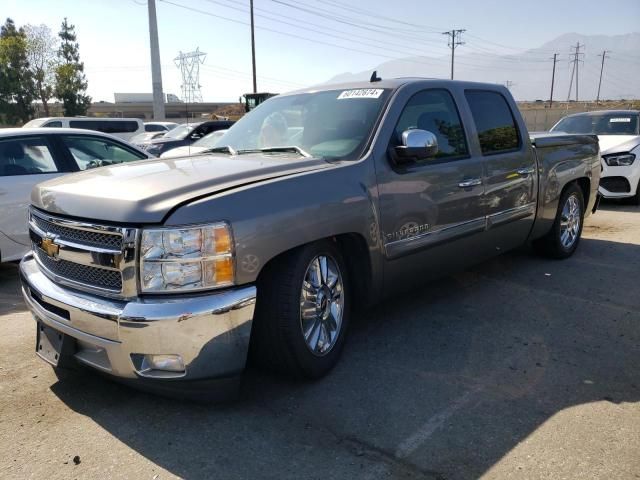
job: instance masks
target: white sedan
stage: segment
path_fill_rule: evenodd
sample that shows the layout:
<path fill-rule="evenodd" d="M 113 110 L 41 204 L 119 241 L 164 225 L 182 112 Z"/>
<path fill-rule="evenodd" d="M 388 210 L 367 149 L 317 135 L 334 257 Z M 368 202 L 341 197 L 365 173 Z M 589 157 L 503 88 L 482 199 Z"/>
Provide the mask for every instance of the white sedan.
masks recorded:
<path fill-rule="evenodd" d="M 564 117 L 550 130 L 555 132 L 597 134 L 600 146 L 602 171 L 599 190 L 600 194 L 607 198 L 630 198 L 636 205 L 640 205 L 640 111 L 634 110 L 613 110 L 609 111 L 598 111 L 576 114 Z"/>
<path fill-rule="evenodd" d="M 160 158 L 169 158 L 192 155 L 204 152 L 207 150 L 215 147 L 217 143 L 227 131 L 227 129 L 219 130 L 212 132 L 190 145 L 183 146 L 172 149 L 160 155 Z"/>
<path fill-rule="evenodd" d="M 31 190 L 36 184 L 64 174 L 108 165 L 150 158 L 145 152 L 110 135 L 95 131 L 66 128 L 9 128 L 0 130 L 0 262 L 18 260 L 31 249 L 27 221 Z"/>

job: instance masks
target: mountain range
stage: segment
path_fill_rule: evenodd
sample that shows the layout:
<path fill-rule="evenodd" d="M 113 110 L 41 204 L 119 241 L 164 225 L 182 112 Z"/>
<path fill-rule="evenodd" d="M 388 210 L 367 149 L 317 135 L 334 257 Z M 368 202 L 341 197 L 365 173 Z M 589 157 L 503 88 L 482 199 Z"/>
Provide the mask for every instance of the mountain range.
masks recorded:
<path fill-rule="evenodd" d="M 567 101 L 573 65 L 570 61 L 575 58 L 573 53 L 577 44 L 581 44 L 577 75 L 579 100 L 592 100 L 596 98 L 603 51 L 607 51 L 604 67 L 600 99 L 640 99 L 640 32 L 612 36 L 571 33 L 564 34 L 538 47 L 512 54 L 495 53 L 498 49 L 476 46 L 470 41 L 456 48 L 455 65 L 455 79 L 508 84 L 515 98 L 521 101 L 549 98 L 554 54 L 558 53 L 554 83 L 554 100 Z M 450 78 L 450 57 L 411 56 L 374 65 L 367 71 L 342 73 L 331 78 L 327 83 L 333 83 L 368 79 L 374 69 L 382 77 L 411 77 Z M 576 100 L 575 84 L 576 77 L 574 73 L 570 99 Z"/>

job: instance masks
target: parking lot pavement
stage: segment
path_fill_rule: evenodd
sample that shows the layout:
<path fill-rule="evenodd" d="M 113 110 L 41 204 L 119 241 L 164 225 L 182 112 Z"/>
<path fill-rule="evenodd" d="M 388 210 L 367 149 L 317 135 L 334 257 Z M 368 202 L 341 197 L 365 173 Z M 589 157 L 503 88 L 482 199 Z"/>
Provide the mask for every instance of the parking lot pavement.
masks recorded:
<path fill-rule="evenodd" d="M 420 478 L 441 479 L 474 478 L 640 478 L 640 208 L 608 203 L 586 225 L 577 255 L 566 261 L 546 261 L 523 249 L 438 281 L 357 316 L 340 365 L 326 378 L 312 383 L 294 383 L 253 370 L 248 371 L 240 400 L 228 406 L 202 406 L 143 394 L 87 373 L 56 374 L 34 355 L 34 325 L 20 298 L 15 265 L 0 265 L 0 419 L 0 477 L 5 478 L 293 478 Z"/>

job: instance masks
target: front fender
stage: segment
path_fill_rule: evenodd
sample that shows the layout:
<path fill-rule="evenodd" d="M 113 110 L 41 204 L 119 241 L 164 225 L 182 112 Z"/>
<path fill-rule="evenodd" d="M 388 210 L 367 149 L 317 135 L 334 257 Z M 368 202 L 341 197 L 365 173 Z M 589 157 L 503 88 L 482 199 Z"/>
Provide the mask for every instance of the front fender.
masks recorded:
<path fill-rule="evenodd" d="M 242 284 L 255 282 L 262 268 L 271 260 L 284 252 L 319 239 L 350 233 L 358 234 L 365 240 L 369 251 L 372 274 L 372 288 L 381 283 L 382 260 L 377 209 L 377 189 L 371 161 L 366 159 L 359 162 L 342 162 L 327 169 L 302 173 L 248 185 L 192 202 L 178 208 L 165 222 L 166 226 L 226 221 L 232 225 L 236 257 L 236 283 Z"/>

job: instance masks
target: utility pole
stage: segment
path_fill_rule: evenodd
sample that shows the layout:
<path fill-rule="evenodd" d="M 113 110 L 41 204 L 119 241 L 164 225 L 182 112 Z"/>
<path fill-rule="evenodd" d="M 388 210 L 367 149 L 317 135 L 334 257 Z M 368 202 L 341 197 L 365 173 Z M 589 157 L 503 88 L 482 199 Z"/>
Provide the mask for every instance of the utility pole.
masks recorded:
<path fill-rule="evenodd" d="M 573 55 L 574 59 L 570 61 L 573 65 L 571 76 L 569 91 L 567 101 L 569 101 L 571 95 L 571 91 L 573 84 L 574 73 L 575 74 L 576 84 L 576 103 L 579 99 L 579 63 L 583 60 L 581 60 L 580 56 L 585 54 L 580 52 L 580 49 L 586 45 L 577 42 L 576 46 L 570 48 L 574 49 Z"/>
<path fill-rule="evenodd" d="M 462 33 L 467 31 L 464 29 L 455 29 L 441 33 L 448 36 L 448 45 L 451 49 L 451 79 L 454 80 L 454 59 L 455 51 L 456 47 L 460 45 L 464 45 L 464 42 L 460 41 Z"/>
<path fill-rule="evenodd" d="M 599 104 L 600 95 L 603 71 L 604 63 L 606 57 L 607 59 L 607 53 L 611 52 L 607 50 L 602 51 L 604 52 L 600 55 L 602 57 L 601 68 L 598 87 L 596 103 L 596 105 Z"/>
<path fill-rule="evenodd" d="M 257 93 L 256 67 L 255 52 L 255 44 L 254 23 L 254 19 L 253 0 L 250 0 L 250 13 L 251 35 L 252 61 L 253 81 L 253 93 Z"/>
<path fill-rule="evenodd" d="M 554 52 L 553 59 L 553 65 L 552 76 L 551 87 L 549 103 L 549 108 L 552 108 L 553 97 L 555 74 L 557 59 L 558 54 Z"/>
<path fill-rule="evenodd" d="M 165 120 L 165 110 L 164 97 L 162 83 L 161 69 L 159 47 L 157 22 L 155 0 L 147 0 L 148 6 L 148 18 L 149 26 L 150 46 L 152 78 L 153 104 L 153 120 Z"/>

